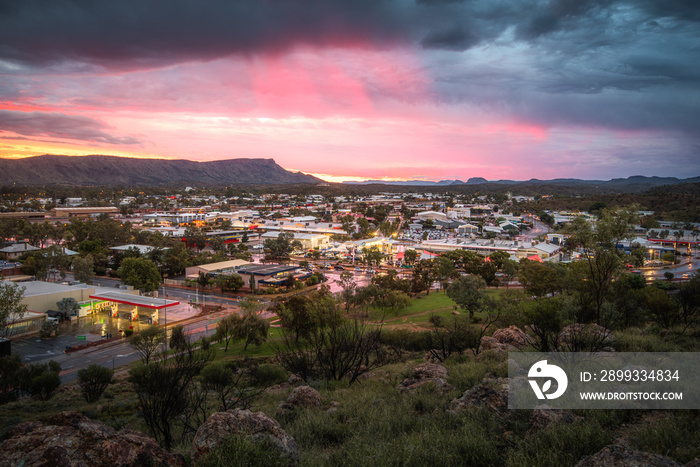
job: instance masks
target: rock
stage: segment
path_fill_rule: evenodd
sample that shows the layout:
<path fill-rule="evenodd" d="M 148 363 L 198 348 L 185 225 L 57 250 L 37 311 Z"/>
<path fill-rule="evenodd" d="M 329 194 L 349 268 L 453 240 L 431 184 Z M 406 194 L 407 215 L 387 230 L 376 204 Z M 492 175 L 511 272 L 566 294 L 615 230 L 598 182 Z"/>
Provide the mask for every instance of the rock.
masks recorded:
<path fill-rule="evenodd" d="M 125 429 L 118 431 L 97 421 L 92 420 L 77 412 L 61 412 L 48 419 L 45 424 L 37 421 L 20 423 L 5 434 L 0 443 L 0 451 L 4 460 L 2 465 L 43 466 L 63 466 L 67 467 L 91 465 L 158 466 L 186 466 L 185 460 L 182 456 L 170 453 L 164 449 L 153 439 L 142 433 L 133 430 Z"/>
<path fill-rule="evenodd" d="M 276 415 L 281 416 L 289 413 L 299 407 L 312 408 L 317 408 L 321 406 L 322 398 L 318 391 L 308 386 L 299 386 L 294 389 L 285 400 L 278 407 L 276 411 Z"/>
<path fill-rule="evenodd" d="M 321 407 L 322 397 L 318 391 L 308 386 L 298 386 L 289 395 L 286 400 L 286 402 L 298 407 Z"/>
<path fill-rule="evenodd" d="M 635 450 L 625 446 L 617 445 L 609 445 L 597 453 L 583 458 L 575 467 L 606 467 L 610 466 L 621 467 L 635 467 L 639 466 L 660 467 L 671 467 L 684 465 L 658 454 Z"/>
<path fill-rule="evenodd" d="M 226 412 L 218 412 L 211 415 L 207 420 L 197 431 L 193 440 L 191 452 L 192 461 L 196 462 L 211 451 L 221 442 L 230 436 L 238 436 L 257 441 L 268 441 L 277 449 L 289 459 L 291 463 L 297 463 L 299 459 L 299 449 L 294 439 L 282 429 L 278 422 L 261 412 L 254 413 L 248 410 L 233 409 Z"/>
<path fill-rule="evenodd" d="M 435 378 L 447 378 L 447 369 L 443 366 L 438 364 L 428 363 L 423 363 L 413 368 L 413 376 L 418 379 Z"/>
<path fill-rule="evenodd" d="M 498 329 L 493 333 L 492 338 L 493 338 L 500 343 L 512 346 L 519 349 L 526 347 L 532 343 L 532 338 L 513 324 L 507 328 Z"/>
<path fill-rule="evenodd" d="M 486 351 L 492 351 L 498 353 L 502 353 L 510 351 L 514 351 L 518 349 L 510 344 L 505 344 L 500 342 L 493 337 L 486 336 L 481 339 L 479 351 L 480 353 Z"/>
<path fill-rule="evenodd" d="M 542 405 L 534 408 L 529 424 L 527 435 L 529 435 L 554 423 L 572 423 L 582 421 L 582 417 L 574 415 L 572 412 L 566 410 L 554 409 L 546 405 Z"/>
<path fill-rule="evenodd" d="M 450 404 L 450 412 L 456 412 L 462 410 L 469 410 L 475 408 L 485 408 L 490 411 L 501 413 L 507 412 L 507 389 L 499 390 L 489 385 L 478 385 L 465 392 L 461 398 L 453 399 Z"/>
<path fill-rule="evenodd" d="M 426 363 L 439 364 L 440 360 L 435 356 L 439 351 L 435 350 L 435 352 L 431 351 L 426 352 L 423 358 L 423 359 Z"/>
<path fill-rule="evenodd" d="M 338 411 L 340 407 L 340 403 L 339 403 L 336 401 L 331 401 L 327 410 L 328 413 L 334 413 Z"/>
<path fill-rule="evenodd" d="M 406 378 L 399 384 L 398 389 L 402 392 L 415 390 L 424 386 L 431 384 L 435 385 L 437 391 L 442 394 L 449 392 L 456 389 L 446 381 L 447 375 L 447 369 L 441 365 L 432 363 L 424 363 L 417 366 L 412 369 L 412 376 Z"/>

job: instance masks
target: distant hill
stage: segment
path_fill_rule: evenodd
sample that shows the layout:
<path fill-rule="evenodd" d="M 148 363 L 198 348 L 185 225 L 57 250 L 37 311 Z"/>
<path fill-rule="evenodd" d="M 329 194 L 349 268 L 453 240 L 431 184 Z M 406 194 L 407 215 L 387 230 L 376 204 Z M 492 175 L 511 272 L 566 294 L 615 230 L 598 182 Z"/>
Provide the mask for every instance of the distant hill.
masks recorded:
<path fill-rule="evenodd" d="M 211 185 L 258 185 L 314 184 L 323 182 L 318 178 L 298 172 L 290 172 L 280 166 L 272 159 L 234 159 L 204 162 L 183 160 L 147 159 L 96 155 L 76 157 L 51 155 L 44 155 L 21 159 L 0 159 L 0 185 L 65 185 L 84 186 L 95 185 L 118 186 Z"/>
<path fill-rule="evenodd" d="M 459 180 L 444 180 L 433 182 L 421 180 L 397 181 L 370 180 L 359 182 L 342 182 L 347 185 L 372 185 L 377 184 L 424 187 L 450 187 L 478 185 L 482 188 L 501 186 L 528 187 L 574 187 L 594 189 L 601 189 L 606 192 L 619 190 L 625 192 L 642 192 L 656 187 L 700 182 L 700 177 L 681 179 L 673 177 L 660 177 L 633 176 L 626 178 L 618 178 L 606 181 L 600 180 L 560 179 L 545 180 L 531 179 L 526 181 L 504 180 L 494 180 L 490 181 L 480 177 L 469 178 L 467 182 Z"/>

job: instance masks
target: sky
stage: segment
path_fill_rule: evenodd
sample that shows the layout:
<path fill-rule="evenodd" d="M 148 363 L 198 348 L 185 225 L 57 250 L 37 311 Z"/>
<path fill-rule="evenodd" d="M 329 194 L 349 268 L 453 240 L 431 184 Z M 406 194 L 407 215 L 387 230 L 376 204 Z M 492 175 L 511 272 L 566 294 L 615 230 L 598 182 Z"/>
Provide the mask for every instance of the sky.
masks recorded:
<path fill-rule="evenodd" d="M 284 168 L 310 173 L 330 181 L 373 179 L 404 180 L 574 178 L 606 180 L 633 175 L 691 177 L 700 175 L 700 1 L 692 0 L 153 0 L 91 1 L 87 0 L 0 0 L 0 157 L 23 157 L 45 154 L 85 155 L 92 154 L 198 160 L 271 157 Z"/>

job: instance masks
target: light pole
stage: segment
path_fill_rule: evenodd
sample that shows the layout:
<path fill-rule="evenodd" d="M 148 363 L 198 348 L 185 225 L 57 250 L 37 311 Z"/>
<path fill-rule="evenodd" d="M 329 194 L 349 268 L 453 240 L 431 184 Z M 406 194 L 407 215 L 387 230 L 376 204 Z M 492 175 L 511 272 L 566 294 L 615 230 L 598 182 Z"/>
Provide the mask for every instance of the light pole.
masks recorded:
<path fill-rule="evenodd" d="M 163 290 L 164 310 L 164 320 L 165 338 L 166 350 L 167 348 L 167 302 L 165 294 L 165 288 L 163 284 L 162 290 Z"/>

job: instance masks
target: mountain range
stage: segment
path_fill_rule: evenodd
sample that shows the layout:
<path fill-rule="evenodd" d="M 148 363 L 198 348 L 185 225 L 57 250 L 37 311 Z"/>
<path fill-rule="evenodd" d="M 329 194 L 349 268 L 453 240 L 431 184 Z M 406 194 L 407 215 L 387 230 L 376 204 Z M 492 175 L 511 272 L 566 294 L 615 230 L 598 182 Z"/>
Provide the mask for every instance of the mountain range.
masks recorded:
<path fill-rule="evenodd" d="M 95 155 L 78 157 L 70 156 L 44 155 L 20 159 L 0 159 L 0 185 L 37 185 L 41 186 L 60 185 L 87 186 L 95 185 L 118 186 L 215 185 L 261 185 L 312 184 L 323 183 L 321 179 L 299 172 L 290 172 L 280 166 L 272 159 L 235 159 L 201 162 L 186 160 L 148 159 Z"/>
<path fill-rule="evenodd" d="M 700 176 L 684 179 L 673 177 L 641 176 L 637 175 L 626 178 L 616 178 L 609 180 L 589 180 L 562 178 L 547 180 L 532 179 L 523 181 L 509 180 L 489 180 L 479 177 L 470 178 L 466 181 L 456 180 L 427 181 L 423 180 L 393 181 L 378 180 L 354 181 L 347 181 L 342 183 L 349 185 L 363 185 L 382 184 L 387 185 L 435 187 L 475 185 L 561 185 L 596 186 L 601 188 L 622 187 L 636 187 L 647 189 L 659 186 L 700 182 Z"/>

